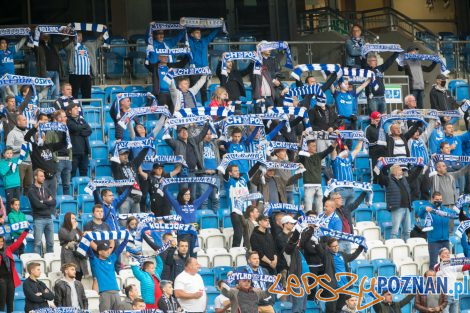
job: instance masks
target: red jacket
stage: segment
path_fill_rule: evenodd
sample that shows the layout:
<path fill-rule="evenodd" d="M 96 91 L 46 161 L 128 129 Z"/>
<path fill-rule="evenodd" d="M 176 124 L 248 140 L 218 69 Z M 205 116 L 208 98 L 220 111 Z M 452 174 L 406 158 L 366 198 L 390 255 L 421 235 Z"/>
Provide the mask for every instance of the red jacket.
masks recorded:
<path fill-rule="evenodd" d="M 21 280 L 16 270 L 15 263 L 13 255 L 13 251 L 14 252 L 20 247 L 28 233 L 28 230 L 25 230 L 15 242 L 6 248 L 5 252 L 6 256 L 10 259 L 10 267 L 12 272 L 13 280 L 15 288 L 21 285 Z M 0 255 L 0 263 L 2 262 L 1 257 Z"/>

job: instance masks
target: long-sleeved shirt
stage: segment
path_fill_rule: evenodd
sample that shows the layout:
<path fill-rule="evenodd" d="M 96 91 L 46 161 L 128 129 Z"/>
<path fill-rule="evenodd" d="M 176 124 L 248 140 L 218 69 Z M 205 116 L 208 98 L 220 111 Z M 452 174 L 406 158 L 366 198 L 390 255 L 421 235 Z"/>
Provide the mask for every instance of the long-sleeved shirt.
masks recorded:
<path fill-rule="evenodd" d="M 311 154 L 305 151 L 301 151 L 298 156 L 299 162 L 303 164 L 306 170 L 303 174 L 304 184 L 313 184 L 317 185 L 321 184 L 321 160 L 325 158 L 329 154 L 334 150 L 332 145 L 325 150 L 319 153 Z"/>
<path fill-rule="evenodd" d="M 383 97 L 385 94 L 385 86 L 383 81 L 384 73 L 393 63 L 400 53 L 396 52 L 391 55 L 387 60 L 385 60 L 383 64 L 374 68 L 367 66 L 366 68 L 373 71 L 375 75 L 375 84 L 369 84 L 366 88 L 366 95 L 368 98 L 371 93 L 373 97 Z"/>
<path fill-rule="evenodd" d="M 111 204 L 104 203 L 102 199 L 98 190 L 95 190 L 93 193 L 94 199 L 96 204 L 100 204 L 103 206 L 104 214 L 103 220 L 109 225 L 111 231 L 120 230 L 118 219 L 118 212 L 120 207 L 126 199 L 129 193 L 131 187 L 127 187 L 122 194 L 115 198 Z"/>
<path fill-rule="evenodd" d="M 41 219 L 50 219 L 54 209 L 56 205 L 55 195 L 52 194 L 50 190 L 42 185 L 41 187 L 37 187 L 34 183 L 29 189 L 28 194 L 28 198 L 30 202 L 34 219 L 40 218 Z"/>
<path fill-rule="evenodd" d="M 172 205 L 178 215 L 182 216 L 182 222 L 186 224 L 197 223 L 197 216 L 196 211 L 202 204 L 210 195 L 214 187 L 210 184 L 205 192 L 191 204 L 180 204 L 173 196 L 170 191 L 166 187 L 164 190 L 165 195 Z"/>
<path fill-rule="evenodd" d="M 54 300 L 54 295 L 52 291 L 41 281 L 37 280 L 32 280 L 31 278 L 27 278 L 23 284 L 23 291 L 25 295 L 25 305 L 24 312 L 30 312 L 31 310 L 50 307 L 46 301 L 50 301 Z M 41 293 L 41 296 L 36 294 Z"/>
<path fill-rule="evenodd" d="M 191 36 L 188 36 L 189 45 L 191 49 L 192 55 L 192 59 L 191 64 L 193 64 L 197 67 L 203 67 L 208 66 L 208 47 L 210 42 L 216 37 L 220 30 L 220 28 L 215 28 L 217 29 L 212 30 L 209 35 L 202 37 L 198 40 Z"/>

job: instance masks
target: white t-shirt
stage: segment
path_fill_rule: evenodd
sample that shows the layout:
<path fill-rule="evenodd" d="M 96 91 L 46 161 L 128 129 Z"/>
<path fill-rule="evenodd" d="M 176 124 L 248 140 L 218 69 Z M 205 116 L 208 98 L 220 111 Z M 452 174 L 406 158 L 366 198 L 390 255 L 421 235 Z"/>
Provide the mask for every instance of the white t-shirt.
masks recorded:
<path fill-rule="evenodd" d="M 226 306 L 224 306 L 224 302 L 228 300 L 229 301 L 231 300 L 225 296 L 221 294 L 215 298 L 214 303 L 215 309 L 222 309 Z"/>
<path fill-rule="evenodd" d="M 199 274 L 191 275 L 185 271 L 184 271 L 178 275 L 175 280 L 174 287 L 175 290 L 181 290 L 188 293 L 195 293 L 203 289 L 203 296 L 198 299 L 184 299 L 178 298 L 179 303 L 184 310 L 190 312 L 204 312 L 206 308 L 207 299 L 207 295 L 205 291 L 204 283 L 202 278 Z"/>

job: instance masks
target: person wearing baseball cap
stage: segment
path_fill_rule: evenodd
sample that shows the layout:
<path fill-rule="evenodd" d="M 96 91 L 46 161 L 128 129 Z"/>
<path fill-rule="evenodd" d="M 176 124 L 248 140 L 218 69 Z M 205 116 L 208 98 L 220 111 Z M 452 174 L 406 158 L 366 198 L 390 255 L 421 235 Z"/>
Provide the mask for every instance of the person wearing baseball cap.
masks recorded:
<path fill-rule="evenodd" d="M 380 130 L 380 126 L 381 112 L 375 111 L 370 114 L 370 125 L 367 126 L 365 130 L 366 139 L 369 141 L 369 156 L 371 159 L 373 165 L 375 166 L 379 157 L 386 155 L 387 151 L 385 146 L 378 144 Z M 375 175 L 374 177 L 375 181 L 376 179 Z"/>
<path fill-rule="evenodd" d="M 436 77 L 435 83 L 432 87 L 430 92 L 430 96 L 431 108 L 440 111 L 444 111 L 453 110 L 459 106 L 454 98 L 446 87 L 447 80 L 448 78 L 443 74 L 438 74 Z"/>
<path fill-rule="evenodd" d="M 297 222 L 291 215 L 286 215 L 281 218 L 282 231 L 277 234 L 275 242 L 276 242 L 276 246 L 277 256 L 279 261 L 277 266 L 277 270 L 282 276 L 284 282 L 286 277 L 289 266 L 286 259 L 285 254 L 285 249 L 292 234 L 294 227 Z"/>
<path fill-rule="evenodd" d="M 423 109 L 424 105 L 423 100 L 425 84 L 424 83 L 424 78 L 423 71 L 428 73 L 433 71 L 437 63 L 432 63 L 428 65 L 423 65 L 421 60 L 403 60 L 403 66 L 398 65 L 398 71 L 405 71 L 405 73 L 409 78 L 409 85 L 410 93 L 414 96 L 416 100 L 416 104 L 418 109 Z M 419 51 L 419 47 L 415 45 L 412 45 L 407 48 L 406 52 L 410 54 L 417 54 Z"/>

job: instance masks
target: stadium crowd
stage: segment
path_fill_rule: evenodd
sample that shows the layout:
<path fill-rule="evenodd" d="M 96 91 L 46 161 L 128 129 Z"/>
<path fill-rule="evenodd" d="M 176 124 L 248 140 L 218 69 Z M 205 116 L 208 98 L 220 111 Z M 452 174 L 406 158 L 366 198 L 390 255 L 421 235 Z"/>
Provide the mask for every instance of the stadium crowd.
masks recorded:
<path fill-rule="evenodd" d="M 272 275 L 280 274 L 283 288 L 290 274 L 326 274 L 333 279 L 328 284 L 332 289 L 347 285 L 347 278 L 335 279 L 335 273 L 346 272 L 373 240 L 426 238 L 428 252 L 426 276 L 445 276 L 453 283 L 470 265 L 452 261 L 449 235 L 459 226 L 465 257 L 469 254 L 465 224 L 470 165 L 470 133 L 457 134 L 461 118 L 467 124 L 467 102 L 458 105 L 446 87 L 449 80 L 444 71 L 437 76 L 430 95 L 424 95 L 423 71 L 431 72 L 440 61 L 422 57 L 417 46 L 373 45 L 364 42 L 359 24 L 354 26 L 345 44 L 345 67 L 334 64 L 293 65 L 287 42 L 259 42 L 257 51 L 229 52 L 222 54 L 216 73 L 219 83 L 208 98 L 208 82 L 213 82 L 208 65 L 208 45 L 223 30 L 224 20 L 183 18 L 179 24 L 151 23 L 148 32 L 147 65 L 152 77 L 152 93 L 118 93 L 109 110 L 116 131 L 109 140 L 116 143 L 108 154 L 112 177 L 91 177 L 83 192 L 93 196 L 92 218 L 81 225 L 79 212 L 63 212 L 57 194 L 76 196 L 71 178 L 89 176 L 92 128 L 86 117 L 86 107 L 78 98 L 91 98 L 92 78 L 97 74 L 96 49 L 107 41 L 103 31 L 96 41 L 85 41 L 85 29 L 35 30 L 40 34 L 34 46 L 39 75 L 45 82 L 15 75 L 13 56 L 28 39 L 24 35 L 13 48 L 7 44 L 11 37 L 0 38 L 0 84 L 4 105 L 1 111 L 4 145 L 0 169 L 5 197 L 0 206 L 0 311 L 70 312 L 74 309 L 92 310 L 83 281 L 92 275 L 92 289 L 99 293 L 99 311 L 157 309 L 167 312 L 207 312 L 210 305 L 217 312 L 276 312 L 278 303 L 291 302 L 293 312 L 309 312 L 308 303 L 316 300 L 314 291 L 307 297 L 277 296 L 266 291 L 273 284 Z M 220 216 L 223 211 L 233 228 L 230 250 L 246 255 L 246 263 L 217 278 L 218 297 L 210 304 L 205 281 L 199 273 L 205 245 L 200 216 Z M 419 312 L 458 312 L 459 304 L 451 295 L 412 295 L 396 302 L 389 291 L 383 291 L 384 301 L 374 306 L 375 312 L 398 312 L 413 299 Z M 357 232 L 355 211 L 374 205 L 374 191 L 385 191 L 383 212 L 392 223 L 387 239 L 380 224 L 377 239 Z M 35 260 L 25 263 L 26 280 L 17 269 L 15 259 L 24 255 L 27 238 L 33 236 L 33 251 L 40 256 L 59 252 L 62 276 L 50 287 L 41 280 L 46 269 Z M 402 109 L 387 113 L 384 74 L 397 61 L 409 77 L 411 94 L 404 96 Z M 356 312 L 357 297 L 342 296 L 325 304 L 325 312 Z M 363 90 L 367 98 L 367 127 L 363 128 L 358 99 Z M 119 275 L 130 270 L 139 284 L 120 285 Z M 23 288 L 25 308 L 14 307 L 15 288 Z M 280 74 L 283 62 L 296 83 L 288 87 Z M 67 51 L 68 82 L 64 80 L 64 65 L 59 57 L 59 48 Z M 24 214 L 20 199 L 26 196 L 32 209 L 32 219 Z M 322 84 L 310 74 L 303 78 L 301 73 L 321 71 L 326 79 Z M 253 98 L 248 100 L 244 77 L 249 76 Z M 367 159 L 363 176 L 358 169 L 358 158 Z M 53 36 L 68 38 L 58 46 L 50 41 Z M 56 100 L 50 108 L 39 105 L 42 99 Z M 379 66 L 376 52 L 390 54 Z M 237 69 L 238 60 L 251 60 L 248 67 Z M 163 145 L 172 150 L 172 156 L 159 151 Z M 144 106 L 135 107 L 133 101 L 143 98 Z M 60 228 L 54 232 L 54 221 L 60 217 Z M 329 91 L 335 104 L 326 104 Z M 54 248 L 55 234 L 61 249 Z"/>

